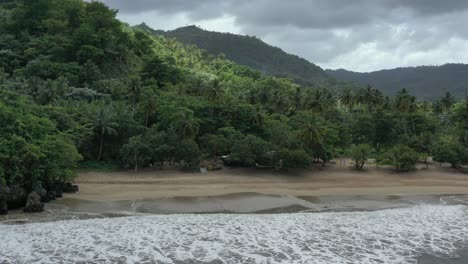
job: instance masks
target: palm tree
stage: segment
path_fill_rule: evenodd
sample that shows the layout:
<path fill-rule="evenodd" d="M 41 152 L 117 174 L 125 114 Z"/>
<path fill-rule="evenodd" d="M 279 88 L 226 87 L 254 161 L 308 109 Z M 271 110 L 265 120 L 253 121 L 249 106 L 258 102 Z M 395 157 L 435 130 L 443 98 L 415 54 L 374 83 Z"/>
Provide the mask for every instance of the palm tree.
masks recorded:
<path fill-rule="evenodd" d="M 300 109 L 303 95 L 302 90 L 300 86 L 298 86 L 297 88 L 296 86 L 295 92 L 293 96 L 293 101 L 294 103 L 293 110 L 298 110 Z"/>
<path fill-rule="evenodd" d="M 117 136 L 118 134 L 115 128 L 117 125 L 113 120 L 113 113 L 111 108 L 103 104 L 96 104 L 91 110 L 91 116 L 92 120 L 90 124 L 97 135 L 99 140 L 99 151 L 97 159 L 99 162 L 100 158 L 101 160 L 104 141 L 104 137 L 107 135 L 111 136 L 112 135 Z"/>
<path fill-rule="evenodd" d="M 311 90 L 307 93 L 306 98 L 304 103 L 305 105 L 305 109 L 309 110 L 316 113 L 321 113 L 323 112 L 329 107 L 328 102 L 327 96 L 324 90 L 318 89 L 313 89 L 315 90 Z"/>
<path fill-rule="evenodd" d="M 145 89 L 143 93 L 143 97 L 140 103 L 141 108 L 142 108 L 145 113 L 145 126 L 148 127 L 149 117 L 156 112 L 157 108 L 157 95 L 156 93 L 153 89 L 149 88 Z"/>
<path fill-rule="evenodd" d="M 441 98 L 440 102 L 442 107 L 445 112 L 449 112 L 452 108 L 456 101 L 454 97 L 450 92 L 446 92 L 444 96 Z"/>
<path fill-rule="evenodd" d="M 329 90 L 323 89 L 322 90 L 322 91 L 324 95 L 326 110 L 329 110 L 335 108 L 337 104 L 337 99 Z"/>
<path fill-rule="evenodd" d="M 191 140 L 197 135 L 200 128 L 200 120 L 194 117 L 194 111 L 187 109 L 180 109 L 173 117 L 174 121 L 173 121 L 172 125 L 181 139 L 186 140 Z"/>
<path fill-rule="evenodd" d="M 392 101 L 390 97 L 389 96 L 385 96 L 382 101 L 382 108 L 386 110 L 390 110 L 392 107 Z"/>
<path fill-rule="evenodd" d="M 250 117 L 249 116 L 249 121 L 256 127 L 261 128 L 263 127 L 265 118 L 264 113 L 265 115 L 265 111 L 263 111 L 259 105 L 257 105 L 254 110 L 253 112 L 252 110 Z"/>
<path fill-rule="evenodd" d="M 418 107 L 421 111 L 425 113 L 429 113 L 433 111 L 433 107 L 431 103 L 427 101 L 424 101 L 418 105 Z"/>
<path fill-rule="evenodd" d="M 405 134 L 407 134 L 407 115 L 414 113 L 417 109 L 416 97 L 409 94 L 409 92 L 405 89 L 403 89 L 399 91 L 397 96 L 395 100 L 395 110 L 400 113 L 402 114 L 402 121 Z M 413 133 L 416 133 L 415 128 L 414 119 L 412 119 Z"/>
<path fill-rule="evenodd" d="M 356 100 L 358 103 L 367 105 L 369 113 L 370 111 L 371 113 L 373 107 L 380 104 L 383 100 L 383 96 L 381 92 L 379 90 L 372 88 L 369 84 L 368 86 L 359 90 L 356 97 Z"/>
<path fill-rule="evenodd" d="M 206 95 L 211 104 L 211 119 L 213 119 L 214 112 L 214 108 L 215 104 L 219 103 L 223 95 L 223 90 L 221 86 L 221 81 L 218 79 L 216 79 L 212 81 L 211 85 L 208 86 L 206 90 Z"/>
<path fill-rule="evenodd" d="M 442 104 L 440 100 L 436 100 L 433 104 L 433 110 L 435 114 L 442 114 L 443 112 L 443 108 Z"/>
<path fill-rule="evenodd" d="M 352 111 L 352 109 L 355 103 L 355 98 L 353 93 L 351 89 L 347 88 L 342 93 L 340 97 L 340 100 L 341 104 L 348 108 L 349 111 Z"/>
<path fill-rule="evenodd" d="M 132 95 L 132 107 L 134 111 L 135 109 L 136 101 L 139 97 L 141 93 L 141 80 L 139 77 L 129 78 L 128 85 L 130 86 L 130 90 Z"/>
<path fill-rule="evenodd" d="M 113 118 L 118 126 L 115 128 L 119 135 L 120 141 L 126 140 L 131 132 L 135 130 L 140 129 L 140 126 L 136 123 L 134 118 L 135 114 L 128 106 L 128 105 L 123 102 L 114 102 L 112 104 Z"/>
<path fill-rule="evenodd" d="M 221 81 L 218 79 L 214 79 L 211 83 L 206 89 L 206 95 L 209 101 L 215 102 L 217 101 L 221 98 L 223 91 L 221 85 Z"/>
<path fill-rule="evenodd" d="M 257 93 L 258 98 L 258 102 L 264 106 L 270 101 L 271 91 L 264 87 L 262 87 Z"/>
<path fill-rule="evenodd" d="M 298 132 L 298 138 L 308 146 L 311 147 L 316 146 L 321 144 L 323 140 L 322 135 L 319 129 L 317 124 L 311 122 L 307 122 Z"/>
<path fill-rule="evenodd" d="M 284 90 L 276 89 L 271 93 L 270 99 L 270 103 L 269 103 L 271 111 L 274 112 L 283 112 L 289 109 L 291 105 L 291 103 L 290 99 Z"/>

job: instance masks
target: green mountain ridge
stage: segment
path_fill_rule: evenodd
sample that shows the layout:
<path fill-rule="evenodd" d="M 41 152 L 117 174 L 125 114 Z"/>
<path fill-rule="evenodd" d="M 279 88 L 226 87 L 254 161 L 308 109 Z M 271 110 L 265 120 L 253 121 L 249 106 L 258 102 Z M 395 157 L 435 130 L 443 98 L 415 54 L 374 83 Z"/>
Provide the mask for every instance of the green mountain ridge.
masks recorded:
<path fill-rule="evenodd" d="M 467 95 L 468 89 L 468 64 L 446 64 L 439 66 L 402 67 L 393 69 L 362 73 L 350 71 L 342 69 L 334 70 L 326 70 L 327 74 L 341 81 L 351 81 L 356 82 L 362 85 L 371 85 L 383 91 L 385 94 L 392 95 L 396 94 L 398 90 L 405 88 L 418 97 L 428 99 L 433 99 L 440 96 L 446 92 L 450 92 L 458 97 L 463 97 Z"/>
<path fill-rule="evenodd" d="M 290 78 L 300 84 L 307 85 L 319 85 L 330 81 L 330 77 L 318 66 L 298 56 L 286 53 L 280 48 L 271 46 L 256 37 L 217 32 L 204 30 L 196 26 L 192 26 L 182 27 L 171 31 L 155 30 L 143 23 L 135 27 L 154 34 L 176 39 L 185 44 L 194 45 L 215 55 L 223 54 L 229 59 L 239 64 L 247 66 L 253 69 L 258 70 L 267 75 L 273 76 Z"/>

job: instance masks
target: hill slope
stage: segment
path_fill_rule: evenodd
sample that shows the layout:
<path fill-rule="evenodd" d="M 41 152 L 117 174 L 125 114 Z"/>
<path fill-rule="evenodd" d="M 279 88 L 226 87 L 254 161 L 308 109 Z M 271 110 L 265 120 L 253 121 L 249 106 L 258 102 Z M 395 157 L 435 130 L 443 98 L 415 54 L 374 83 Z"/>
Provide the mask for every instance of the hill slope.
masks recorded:
<path fill-rule="evenodd" d="M 285 52 L 279 48 L 268 45 L 259 39 L 255 37 L 207 31 L 194 26 L 183 27 L 172 31 L 153 30 L 145 24 L 136 26 L 150 33 L 176 39 L 186 44 L 194 45 L 213 54 L 225 54 L 227 58 L 237 63 L 260 71 L 265 74 L 273 76 L 288 77 L 301 84 L 318 84 L 326 82 L 329 78 L 324 70 L 302 58 Z"/>
<path fill-rule="evenodd" d="M 468 86 L 468 65 L 462 64 L 447 64 L 440 66 L 425 66 L 402 68 L 365 73 L 354 72 L 341 69 L 337 70 L 326 70 L 327 73 L 339 80 L 346 81 L 353 81 L 374 86 L 380 89 L 386 94 L 393 95 L 402 88 L 406 88 L 412 92 L 416 96 L 429 99 L 439 96 L 448 91 L 459 97 L 465 96 Z"/>

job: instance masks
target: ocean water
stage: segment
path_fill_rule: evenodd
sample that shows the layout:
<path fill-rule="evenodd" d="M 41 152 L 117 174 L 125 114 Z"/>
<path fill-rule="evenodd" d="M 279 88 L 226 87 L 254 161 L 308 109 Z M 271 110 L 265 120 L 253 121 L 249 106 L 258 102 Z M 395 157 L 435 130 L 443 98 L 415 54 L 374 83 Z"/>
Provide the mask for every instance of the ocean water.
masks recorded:
<path fill-rule="evenodd" d="M 19 225 L 0 225 L 0 263 L 214 263 L 361 263 L 417 263 L 420 256 L 433 256 L 439 259 L 455 258 L 460 249 L 467 246 L 468 238 L 468 205 L 421 205 L 414 207 L 367 212 L 305 213 L 265 215 L 216 214 L 194 215 L 156 215 L 84 220 L 77 220 Z"/>

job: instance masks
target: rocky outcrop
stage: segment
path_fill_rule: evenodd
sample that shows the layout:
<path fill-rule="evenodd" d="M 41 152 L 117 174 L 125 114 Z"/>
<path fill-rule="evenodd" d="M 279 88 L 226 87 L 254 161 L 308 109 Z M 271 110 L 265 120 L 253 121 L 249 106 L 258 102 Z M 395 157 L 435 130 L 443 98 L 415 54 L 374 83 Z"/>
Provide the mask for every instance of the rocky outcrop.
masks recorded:
<path fill-rule="evenodd" d="M 44 211 L 44 203 L 54 200 L 58 197 L 63 197 L 63 193 L 75 193 L 79 191 L 78 186 L 68 182 L 63 183 L 58 181 L 57 182 L 47 183 L 45 185 L 38 183 L 33 186 L 32 191 L 29 195 L 26 189 L 21 185 L 16 185 L 9 187 L 5 185 L 0 185 L 0 215 L 7 215 L 9 210 L 24 208 L 24 212 L 31 213 Z"/>
<path fill-rule="evenodd" d="M 8 213 L 8 207 L 6 201 L 2 200 L 0 200 L 0 215 L 7 215 Z"/>
<path fill-rule="evenodd" d="M 10 192 L 10 190 L 7 186 L 3 185 L 0 185 L 0 215 L 6 215 L 8 212 L 7 200 Z"/>
<path fill-rule="evenodd" d="M 79 187 L 76 185 L 74 185 L 70 182 L 65 182 L 62 187 L 63 194 L 64 193 L 77 193 L 79 191 Z"/>
<path fill-rule="evenodd" d="M 60 198 L 63 197 L 63 184 L 60 182 L 56 182 L 54 183 L 50 186 L 50 190 L 55 192 L 55 194 L 56 198 Z"/>
<path fill-rule="evenodd" d="M 26 205 L 24 209 L 24 212 L 29 213 L 34 213 L 43 212 L 44 210 L 44 205 L 41 201 L 41 197 L 36 192 L 32 192 L 28 195 Z"/>
<path fill-rule="evenodd" d="M 28 196 L 26 191 L 23 187 L 16 185 L 15 185 L 10 188 L 10 191 L 7 199 L 6 200 L 9 209 L 17 209 L 22 207 L 25 205 L 27 197 Z"/>
<path fill-rule="evenodd" d="M 51 201 L 55 200 L 57 196 L 56 197 L 56 193 L 55 190 L 50 190 L 47 192 L 48 202 Z"/>
<path fill-rule="evenodd" d="M 34 186 L 33 191 L 37 193 L 40 197 L 42 202 L 45 203 L 49 202 L 50 201 L 47 190 L 42 186 L 43 185 L 39 183 Z"/>
<path fill-rule="evenodd" d="M 33 189 L 41 198 L 42 203 L 47 203 L 56 199 L 56 198 L 60 198 L 63 197 L 63 190 L 65 189 L 67 193 L 75 193 L 78 191 L 78 187 L 69 182 L 64 183 L 60 182 L 53 182 L 45 185 L 41 184 L 37 184 Z"/>

